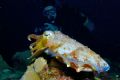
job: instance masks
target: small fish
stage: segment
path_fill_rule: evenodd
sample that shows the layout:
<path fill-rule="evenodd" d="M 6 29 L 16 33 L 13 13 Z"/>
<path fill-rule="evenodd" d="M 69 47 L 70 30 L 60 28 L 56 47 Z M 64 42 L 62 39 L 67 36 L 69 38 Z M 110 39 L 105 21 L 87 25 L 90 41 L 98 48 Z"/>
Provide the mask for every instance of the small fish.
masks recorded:
<path fill-rule="evenodd" d="M 32 59 L 40 55 L 43 51 L 59 60 L 60 61 L 66 64 L 68 68 L 69 67 L 70 67 L 76 70 L 76 72 L 85 71 L 97 71 L 98 73 L 103 72 L 109 71 L 110 67 L 106 61 L 99 56 L 101 55 L 96 54 L 96 53 L 86 46 L 85 46 L 79 42 L 73 39 L 59 31 L 45 31 L 43 34 L 39 35 L 32 34 L 28 35 L 28 40 L 31 40 L 32 38 L 36 40 L 35 42 L 30 45 L 30 49 L 32 53 L 32 56 L 28 59 Z"/>

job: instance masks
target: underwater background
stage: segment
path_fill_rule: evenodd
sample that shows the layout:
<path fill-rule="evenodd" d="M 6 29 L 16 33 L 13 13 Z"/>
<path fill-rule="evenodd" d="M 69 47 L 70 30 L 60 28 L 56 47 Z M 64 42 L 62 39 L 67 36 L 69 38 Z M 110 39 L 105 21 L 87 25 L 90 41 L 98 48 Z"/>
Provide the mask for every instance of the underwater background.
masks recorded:
<path fill-rule="evenodd" d="M 119 6 L 120 2 L 119 0 L 0 0 L 0 37 L 1 35 L 0 42 L 0 80 L 19 80 L 21 78 L 25 71 L 29 62 L 27 59 L 30 55 L 29 46 L 31 42 L 27 41 L 27 36 L 32 33 L 36 34 L 40 34 L 46 30 L 59 30 L 64 33 L 76 40 L 87 46 L 97 53 L 101 55 L 101 57 L 105 59 L 108 63 L 111 66 L 110 71 L 108 71 L 109 75 L 110 78 L 102 79 L 95 79 L 98 80 L 120 80 L 120 30 L 120 21 L 119 23 L 120 15 L 120 10 L 119 12 L 120 4 Z M 45 7 L 50 6 L 54 6 L 53 10 L 49 13 L 48 14 L 47 10 L 50 9 Z M 74 80 L 90 80 L 88 79 L 81 79 L 77 78 Z M 75 75 L 79 76 L 81 74 L 83 75 L 87 73 L 81 73 Z M 8 78 L 9 75 L 9 79 Z"/>

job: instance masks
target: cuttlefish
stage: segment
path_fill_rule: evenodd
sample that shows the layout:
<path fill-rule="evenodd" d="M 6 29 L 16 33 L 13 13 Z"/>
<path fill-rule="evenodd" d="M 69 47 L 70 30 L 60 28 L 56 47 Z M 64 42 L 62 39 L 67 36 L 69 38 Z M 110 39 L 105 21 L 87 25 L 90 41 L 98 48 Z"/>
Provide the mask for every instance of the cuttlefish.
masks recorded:
<path fill-rule="evenodd" d="M 28 40 L 36 39 L 35 40 L 35 42 L 34 42 L 29 46 L 32 53 L 32 55 L 29 59 L 35 58 L 36 57 L 43 53 L 43 51 L 48 54 L 54 57 L 59 61 L 60 61 L 65 64 L 66 64 L 67 67 L 69 67 L 73 68 L 76 72 L 85 71 L 97 71 L 98 73 L 103 72 L 109 71 L 110 67 L 106 61 L 102 58 L 101 57 L 100 55 L 96 53 L 92 50 L 86 46 L 72 38 L 66 35 L 59 31 L 45 31 L 43 34 L 39 35 L 32 34 L 28 35 Z"/>

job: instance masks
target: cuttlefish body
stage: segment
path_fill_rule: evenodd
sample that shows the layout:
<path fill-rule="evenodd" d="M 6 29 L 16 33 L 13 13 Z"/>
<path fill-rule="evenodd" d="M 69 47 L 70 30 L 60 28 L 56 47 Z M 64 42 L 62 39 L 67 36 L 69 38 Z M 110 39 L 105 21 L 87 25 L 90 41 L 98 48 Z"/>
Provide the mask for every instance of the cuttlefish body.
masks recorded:
<path fill-rule="evenodd" d="M 31 38 L 36 40 L 35 42 L 30 45 L 31 53 L 32 51 L 32 55 L 29 59 L 34 58 L 41 54 L 43 51 L 59 60 L 60 61 L 66 64 L 68 68 L 69 67 L 70 67 L 76 70 L 76 72 L 85 71 L 90 71 L 105 72 L 109 70 L 110 68 L 110 67 L 105 60 L 104 60 L 97 54 L 89 48 L 86 46 L 85 46 L 79 42 L 62 33 L 59 31 L 46 31 L 41 35 L 30 34 L 28 37 L 29 40 L 31 40 Z"/>

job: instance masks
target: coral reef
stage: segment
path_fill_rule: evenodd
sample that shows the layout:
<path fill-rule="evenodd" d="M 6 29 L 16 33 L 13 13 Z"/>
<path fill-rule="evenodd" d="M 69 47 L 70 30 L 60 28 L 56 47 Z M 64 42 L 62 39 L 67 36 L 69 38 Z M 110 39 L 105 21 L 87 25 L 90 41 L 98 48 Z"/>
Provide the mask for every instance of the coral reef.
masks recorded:
<path fill-rule="evenodd" d="M 1 55 L 0 56 L 0 80 L 16 80 L 20 79 L 24 72 L 19 70 L 16 70 L 8 65 L 3 59 Z"/>
<path fill-rule="evenodd" d="M 31 52 L 28 50 L 24 51 L 17 52 L 15 53 L 12 58 L 13 62 L 13 66 L 15 69 L 22 70 L 26 70 L 27 66 L 30 62 L 31 61 L 27 59 L 30 55 L 31 57 Z M 21 65 L 22 65 L 22 66 L 21 67 Z"/>
<path fill-rule="evenodd" d="M 28 66 L 26 71 L 22 77 L 21 80 L 118 80 L 120 79 L 119 76 L 120 75 L 119 72 L 113 72 L 113 71 L 106 73 L 108 72 L 104 72 L 99 74 L 94 74 L 94 75 L 92 78 L 90 74 L 88 74 L 88 72 L 84 74 L 80 74 L 74 71 L 75 70 L 71 70 L 72 68 L 67 70 L 67 66 L 66 68 L 65 65 L 58 62 L 52 58 L 51 57 L 52 61 L 51 59 L 49 63 L 48 60 L 48 59 L 43 58 L 44 56 L 40 57 L 38 57 L 32 64 Z"/>
<path fill-rule="evenodd" d="M 20 63 L 17 61 L 19 63 L 19 67 L 17 64 L 14 69 L 14 67 L 9 67 L 9 65 L 7 65 L 7 64 L 3 59 L 1 55 L 0 58 L 0 80 L 20 80 L 20 79 L 22 80 L 26 73 L 26 78 L 28 78 L 23 80 L 40 80 L 44 79 L 49 80 L 120 80 L 120 79 L 119 62 L 115 62 L 109 59 L 107 61 L 111 66 L 111 68 L 109 72 L 107 73 L 100 73 L 99 75 L 95 75 L 91 76 L 88 72 L 84 73 L 83 72 L 77 73 L 73 70 L 72 71 L 69 67 L 68 69 L 64 64 L 59 63 L 56 59 L 54 61 L 54 58 L 51 58 L 52 59 L 51 61 L 49 56 L 45 55 L 41 55 L 41 57 L 38 57 L 32 64 L 27 67 L 27 70 L 24 70 L 24 67 L 22 71 L 22 68 L 19 68 L 23 66 L 24 60 L 21 60 L 21 63 Z M 27 50 L 26 51 L 18 52 L 15 53 L 22 53 L 18 55 L 16 58 L 20 59 L 19 58 L 20 55 L 21 56 L 26 59 L 27 58 L 23 55 L 28 55 L 29 57 L 29 52 L 31 51 Z M 40 69 L 37 67 L 36 68 L 36 72 L 38 69 L 38 73 L 37 71 L 36 73 L 33 67 L 33 63 L 36 66 L 41 66 Z M 16 60 L 15 62 L 14 66 L 16 64 Z M 37 78 L 37 79 L 34 78 L 38 77 Z M 45 57 L 47 56 L 48 58 Z M 37 65 L 35 64 L 38 63 Z M 15 68 L 18 67 L 17 69 Z M 46 63 L 43 63 L 44 62 Z"/>
<path fill-rule="evenodd" d="M 20 79 L 23 80 L 74 80 L 72 78 L 65 76 L 63 72 L 58 69 L 54 67 L 48 67 L 47 61 L 42 57 L 38 57 L 40 58 L 36 59 L 34 63 L 28 66 L 26 71 L 22 78 Z"/>
<path fill-rule="evenodd" d="M 8 64 L 4 61 L 1 55 L 0 56 L 0 71 L 4 70 L 2 69 L 6 69 L 10 68 Z"/>

